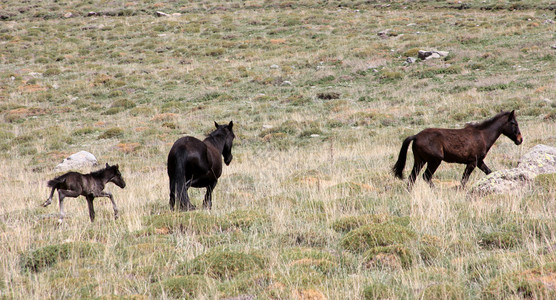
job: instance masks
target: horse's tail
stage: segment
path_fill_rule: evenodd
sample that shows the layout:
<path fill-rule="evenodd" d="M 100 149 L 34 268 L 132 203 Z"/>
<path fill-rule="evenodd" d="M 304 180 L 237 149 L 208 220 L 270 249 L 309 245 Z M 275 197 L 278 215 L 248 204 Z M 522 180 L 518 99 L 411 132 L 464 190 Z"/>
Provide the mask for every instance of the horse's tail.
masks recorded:
<path fill-rule="evenodd" d="M 392 169 L 393 172 L 395 176 L 401 179 L 403 179 L 403 170 L 405 166 L 407 155 L 408 148 L 411 142 L 416 139 L 416 138 L 415 134 L 414 136 L 410 136 L 405 139 L 402 144 L 397 162 L 395 164 Z"/>
<path fill-rule="evenodd" d="M 177 198 L 179 202 L 182 198 L 182 193 L 185 189 L 185 174 L 186 176 L 185 163 L 186 159 L 187 159 L 185 151 L 181 152 L 177 151 L 171 151 L 168 157 L 167 167 L 168 175 L 170 179 L 170 196 L 171 200 Z"/>
<path fill-rule="evenodd" d="M 48 187 L 53 188 L 59 188 L 64 182 L 65 184 L 66 179 L 64 176 L 60 176 L 48 181 L 47 183 Z"/>

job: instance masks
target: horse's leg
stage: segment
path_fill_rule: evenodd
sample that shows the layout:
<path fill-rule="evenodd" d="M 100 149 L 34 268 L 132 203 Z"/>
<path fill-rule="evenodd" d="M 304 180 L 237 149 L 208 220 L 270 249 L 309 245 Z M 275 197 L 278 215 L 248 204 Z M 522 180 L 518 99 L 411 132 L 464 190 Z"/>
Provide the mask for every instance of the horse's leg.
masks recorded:
<path fill-rule="evenodd" d="M 203 208 L 211 210 L 212 206 L 212 192 L 214 189 L 217 183 L 217 181 L 215 181 L 215 182 L 208 186 L 207 185 L 206 192 L 203 204 Z"/>
<path fill-rule="evenodd" d="M 51 191 L 50 195 L 46 201 L 41 205 L 44 207 L 46 207 L 51 204 L 53 195 L 56 189 L 56 187 L 53 187 Z"/>
<path fill-rule="evenodd" d="M 475 168 L 477 164 L 475 163 L 470 163 L 469 165 L 468 163 L 464 171 L 461 182 L 462 188 L 466 186 L 465 185 L 468 180 L 471 173 L 472 173 Z"/>
<path fill-rule="evenodd" d="M 191 179 L 190 179 L 182 185 L 181 191 L 178 192 L 179 197 L 180 201 L 180 210 L 194 210 L 196 209 L 195 205 L 191 204 L 190 199 L 188 194 L 188 190 L 191 185 Z"/>
<path fill-rule="evenodd" d="M 431 188 L 434 188 L 434 185 L 431 179 L 433 175 L 441 163 L 441 160 L 432 160 L 434 161 L 430 161 L 427 163 L 427 167 L 423 175 L 423 179 L 429 184 Z"/>
<path fill-rule="evenodd" d="M 58 189 L 59 204 L 60 214 L 59 222 L 62 222 L 65 216 L 65 214 L 63 206 L 63 202 L 65 197 L 70 197 L 74 198 L 80 196 L 80 193 L 75 191 L 67 190 L 62 190 Z"/>
<path fill-rule="evenodd" d="M 483 160 L 480 160 L 478 164 L 479 169 L 483 171 L 486 175 L 490 174 L 492 172 L 484 162 Z"/>
<path fill-rule="evenodd" d="M 176 186 L 174 178 L 171 175 L 169 180 L 170 182 L 170 197 L 169 202 L 171 210 L 174 210 L 175 202 L 175 190 Z"/>
<path fill-rule="evenodd" d="M 419 156 L 415 155 L 414 156 L 414 163 L 413 168 L 409 177 L 408 184 L 408 188 L 410 191 L 415 181 L 417 176 L 425 164 L 425 163 Z"/>
<path fill-rule="evenodd" d="M 110 199 L 113 206 L 114 214 L 116 221 L 119 217 L 119 211 L 117 206 L 113 198 L 113 195 L 109 192 L 102 191 L 101 193 L 93 195 L 96 197 L 106 197 Z"/>
<path fill-rule="evenodd" d="M 92 195 L 87 195 L 86 197 L 88 205 L 90 219 L 92 223 L 93 222 L 95 218 L 94 206 L 93 205 L 94 196 Z"/>

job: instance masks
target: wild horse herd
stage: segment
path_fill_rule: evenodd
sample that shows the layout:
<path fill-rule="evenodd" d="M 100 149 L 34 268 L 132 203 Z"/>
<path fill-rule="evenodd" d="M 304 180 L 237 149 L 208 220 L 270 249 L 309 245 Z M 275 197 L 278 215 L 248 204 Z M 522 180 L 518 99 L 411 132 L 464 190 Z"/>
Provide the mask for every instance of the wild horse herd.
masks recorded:
<path fill-rule="evenodd" d="M 514 111 L 509 112 L 501 112 L 491 118 L 479 123 L 471 123 L 460 129 L 428 128 L 404 140 L 397 161 L 392 169 L 395 176 L 402 179 L 409 145 L 413 142 L 412 146 L 414 163 L 408 182 L 408 190 L 411 188 L 422 168 L 427 165 L 422 178 L 432 186 L 432 177 L 442 161 L 466 165 L 461 182 L 463 188 L 472 172 L 477 167 L 486 174 L 492 173 L 484 161 L 488 151 L 500 135 L 505 135 L 517 145 L 521 144 L 523 140 Z M 207 188 L 203 204 L 204 209 L 212 209 L 212 193 L 222 173 L 222 156 L 226 165 L 232 162 L 232 144 L 235 137 L 233 130 L 233 121 L 226 125 L 220 125 L 215 122 L 216 129 L 202 141 L 194 137 L 186 136 L 179 139 L 173 144 L 167 159 L 167 172 L 169 177 L 170 197 L 170 207 L 173 211 L 177 198 L 180 210 L 191 210 L 195 209 L 188 196 L 188 188 Z M 115 218 L 118 219 L 118 209 L 111 193 L 102 191 L 109 181 L 124 189 L 126 185 L 118 166 L 106 164 L 106 168 L 87 174 L 70 172 L 48 181 L 48 186 L 52 189 L 49 197 L 43 206 L 50 206 L 54 192 L 58 190 L 60 217 L 60 223 L 64 217 L 63 201 L 65 197 L 85 196 L 88 204 L 90 220 L 94 221 L 95 216 L 93 201 L 95 197 L 108 197 L 112 202 Z"/>

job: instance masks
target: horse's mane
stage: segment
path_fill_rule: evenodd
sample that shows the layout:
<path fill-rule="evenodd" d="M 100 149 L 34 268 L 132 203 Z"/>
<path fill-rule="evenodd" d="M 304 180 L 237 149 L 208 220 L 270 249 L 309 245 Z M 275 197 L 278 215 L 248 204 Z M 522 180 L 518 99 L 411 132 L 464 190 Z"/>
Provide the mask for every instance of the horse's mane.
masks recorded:
<path fill-rule="evenodd" d="M 110 166 L 111 167 L 106 167 L 96 171 L 89 173 L 91 176 L 96 177 L 103 177 L 104 172 L 108 169 L 112 167 Z"/>
<path fill-rule="evenodd" d="M 479 122 L 471 122 L 466 124 L 465 127 L 473 127 L 478 129 L 482 129 L 486 128 L 490 126 L 498 120 L 503 116 L 507 116 L 510 112 L 506 112 L 502 111 L 493 117 L 489 119 Z"/>

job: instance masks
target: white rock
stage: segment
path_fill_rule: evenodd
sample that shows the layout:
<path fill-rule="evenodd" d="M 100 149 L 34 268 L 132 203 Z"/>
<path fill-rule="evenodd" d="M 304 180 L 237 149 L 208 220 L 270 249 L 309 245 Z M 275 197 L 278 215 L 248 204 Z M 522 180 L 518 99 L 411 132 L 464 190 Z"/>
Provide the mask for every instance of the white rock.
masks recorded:
<path fill-rule="evenodd" d="M 86 151 L 81 151 L 71 155 L 65 159 L 59 164 L 55 167 L 54 171 L 58 172 L 62 172 L 75 169 L 91 167 L 96 165 L 98 161 L 94 155 Z"/>

